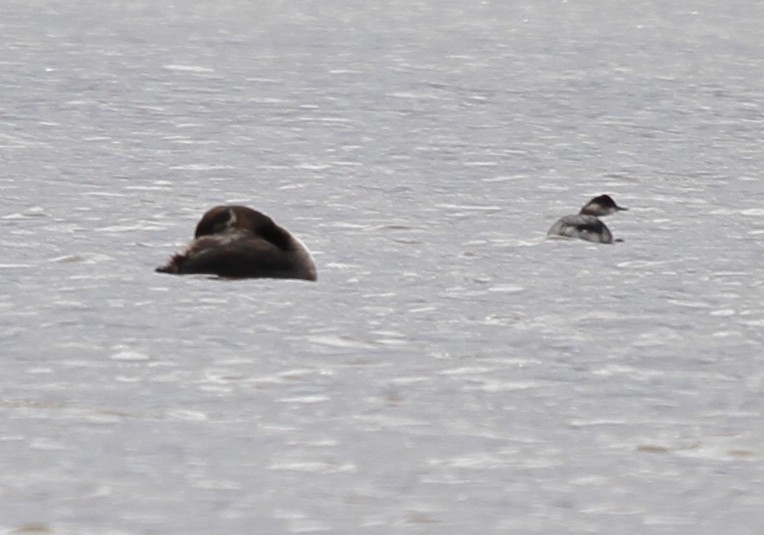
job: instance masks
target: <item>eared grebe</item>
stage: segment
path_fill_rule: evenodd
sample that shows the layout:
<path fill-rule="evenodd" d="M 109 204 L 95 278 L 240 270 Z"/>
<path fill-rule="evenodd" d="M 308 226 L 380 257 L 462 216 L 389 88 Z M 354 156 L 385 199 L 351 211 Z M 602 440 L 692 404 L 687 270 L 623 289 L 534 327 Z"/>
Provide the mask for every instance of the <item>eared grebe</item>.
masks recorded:
<path fill-rule="evenodd" d="M 613 244 L 613 238 L 609 228 L 598 218 L 620 211 L 628 210 L 627 208 L 619 207 L 609 195 L 600 195 L 590 200 L 587 204 L 583 206 L 578 214 L 564 216 L 552 225 L 547 234 L 551 236 L 560 236 L 577 238 L 597 243 Z"/>
<path fill-rule="evenodd" d="M 317 270 L 311 254 L 301 241 L 264 214 L 244 206 L 227 205 L 215 207 L 206 212 L 196 227 L 194 239 L 185 251 L 173 256 L 166 265 L 156 268 L 157 272 L 176 274 L 211 274 L 229 278 L 279 278 L 317 280 Z"/>

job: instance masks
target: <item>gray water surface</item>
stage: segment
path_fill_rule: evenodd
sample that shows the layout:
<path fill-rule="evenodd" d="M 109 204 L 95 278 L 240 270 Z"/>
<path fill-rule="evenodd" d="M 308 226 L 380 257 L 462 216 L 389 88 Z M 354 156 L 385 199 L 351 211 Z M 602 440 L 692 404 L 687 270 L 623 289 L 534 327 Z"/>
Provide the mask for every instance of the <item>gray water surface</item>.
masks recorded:
<path fill-rule="evenodd" d="M 397 1 L 383 2 L 59 2 L 2 2 L 0 64 L 1 239 L 0 532 L 67 534 L 485 533 L 550 534 L 759 534 L 764 532 L 764 254 L 762 3 L 756 2 Z M 152 272 L 190 239 L 196 221 L 211 205 L 243 203 L 269 214 L 308 244 L 319 267 L 319 282 L 173 277 Z M 608 218 L 609 228 L 625 242 L 609 246 L 544 237 L 552 222 L 602 192 L 631 209 Z"/>

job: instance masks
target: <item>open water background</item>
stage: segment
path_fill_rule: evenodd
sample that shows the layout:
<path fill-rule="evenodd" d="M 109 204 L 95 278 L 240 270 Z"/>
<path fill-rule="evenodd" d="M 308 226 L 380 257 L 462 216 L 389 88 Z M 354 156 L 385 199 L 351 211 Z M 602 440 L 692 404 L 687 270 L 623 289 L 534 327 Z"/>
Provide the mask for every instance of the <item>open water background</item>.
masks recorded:
<path fill-rule="evenodd" d="M 152 2 L 2 0 L 0 23 L 0 196 L 0 278 L 0 532 L 65 534 L 432 533 L 761 534 L 764 530 L 764 202 L 762 134 L 764 127 L 764 4 L 755 0 L 658 2 L 402 0 L 376 2 L 216 1 Z M 319 283 L 264 280 L 230 281 L 156 274 L 152 269 L 187 242 L 202 212 L 224 201 L 246 204 L 271 215 L 307 243 L 319 265 Z M 621 243 L 611 246 L 544 238 L 552 222 L 602 192 L 631 209 L 606 221 Z"/>

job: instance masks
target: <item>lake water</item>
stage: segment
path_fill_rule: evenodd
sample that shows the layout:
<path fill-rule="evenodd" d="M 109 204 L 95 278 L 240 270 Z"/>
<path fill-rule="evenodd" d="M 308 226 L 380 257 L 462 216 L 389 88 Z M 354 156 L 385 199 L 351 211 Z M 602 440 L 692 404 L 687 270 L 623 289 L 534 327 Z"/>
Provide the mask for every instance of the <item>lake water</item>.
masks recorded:
<path fill-rule="evenodd" d="M 764 528 L 764 231 L 763 4 L 754 0 L 657 2 L 500 1 L 146 2 L 7 0 L 0 21 L 2 247 L 0 421 L 0 532 L 66 534 L 466 534 L 761 534 Z M 189 240 L 199 216 L 210 207 L 232 201 L 264 211 L 307 243 L 319 267 L 319 282 L 220 279 L 158 275 L 152 271 Z M 554 220 L 603 192 L 630 209 L 606 220 L 620 243 L 610 246 L 544 237 Z"/>

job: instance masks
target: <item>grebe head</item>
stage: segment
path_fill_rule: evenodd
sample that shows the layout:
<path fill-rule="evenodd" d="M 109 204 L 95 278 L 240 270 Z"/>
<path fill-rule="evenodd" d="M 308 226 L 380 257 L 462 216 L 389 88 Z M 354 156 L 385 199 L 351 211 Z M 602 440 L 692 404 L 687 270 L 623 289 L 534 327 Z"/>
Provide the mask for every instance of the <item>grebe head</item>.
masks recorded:
<path fill-rule="evenodd" d="M 591 215 L 599 217 L 609 215 L 618 211 L 623 211 L 628 210 L 627 208 L 618 206 L 612 198 L 608 195 L 604 194 L 593 198 L 587 204 L 583 206 L 579 213 L 581 215 Z"/>

